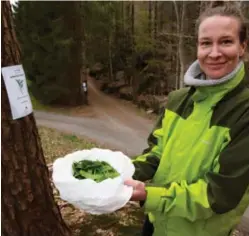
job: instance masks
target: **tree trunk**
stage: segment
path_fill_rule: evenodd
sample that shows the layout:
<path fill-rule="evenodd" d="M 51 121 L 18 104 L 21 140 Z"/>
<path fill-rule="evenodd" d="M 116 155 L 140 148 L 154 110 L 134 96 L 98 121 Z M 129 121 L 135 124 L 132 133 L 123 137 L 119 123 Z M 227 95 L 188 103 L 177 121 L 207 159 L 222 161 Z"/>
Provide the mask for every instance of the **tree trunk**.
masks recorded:
<path fill-rule="evenodd" d="M 159 6 L 158 9 L 159 7 L 159 32 L 160 32 L 162 31 L 164 27 L 165 17 L 165 9 L 164 11 L 165 6 L 165 2 L 158 2 Z"/>
<path fill-rule="evenodd" d="M 176 54 L 176 74 L 175 89 L 179 89 L 179 76 L 180 72 L 179 74 L 180 69 L 179 64 L 179 42 L 177 47 Z M 179 14 L 179 8 L 176 1 L 174 0 L 173 3 L 175 11 L 176 20 L 177 34 L 179 38 L 180 25 Z"/>
<path fill-rule="evenodd" d="M 211 4 L 208 2 L 204 1 L 200 1 L 199 10 L 200 8 L 199 13 L 200 15 L 205 9 L 208 3 Z"/>
<path fill-rule="evenodd" d="M 128 2 L 124 2 L 125 6 L 125 19 L 126 31 L 130 32 L 130 19 L 131 13 L 130 15 L 131 8 L 130 1 L 126 1 Z"/>
<path fill-rule="evenodd" d="M 66 98 L 66 100 L 70 101 L 69 104 L 73 106 L 78 105 L 82 105 L 83 100 L 82 99 L 82 92 L 81 94 L 82 86 L 81 80 L 82 76 L 82 33 L 81 31 L 83 27 L 82 24 L 82 19 L 81 14 L 79 10 L 81 2 L 74 1 L 70 2 L 63 2 L 65 14 L 64 15 L 64 22 L 66 27 L 69 27 L 70 31 L 70 35 L 72 36 L 74 42 L 71 46 L 70 54 L 68 55 L 75 59 L 67 63 L 69 64 L 68 71 L 68 78 L 72 77 L 69 83 L 66 80 L 66 84 L 70 89 L 71 93 L 70 94 L 70 99 Z"/>
<path fill-rule="evenodd" d="M 158 3 L 156 0 L 154 3 L 154 40 L 158 39 L 157 38 L 157 34 L 158 24 Z"/>
<path fill-rule="evenodd" d="M 186 10 L 186 3 L 185 1 L 181 2 L 178 3 L 181 4 L 181 13 L 180 15 L 180 10 L 177 2 L 175 1 L 173 1 L 175 10 L 176 18 L 178 40 L 177 53 L 177 67 L 176 72 L 177 76 L 176 83 L 176 89 L 181 88 L 182 88 L 184 83 L 183 79 L 185 70 L 184 43 L 184 30 Z"/>
<path fill-rule="evenodd" d="M 153 42 L 154 52 L 153 50 L 154 57 L 156 57 L 157 47 L 157 38 L 158 22 L 158 3 L 156 0 L 154 3 L 154 35 L 153 40 L 154 38 Z"/>
<path fill-rule="evenodd" d="M 82 57 L 81 74 L 81 86 L 80 84 L 81 89 L 82 103 L 84 104 L 88 104 L 88 99 L 87 94 L 89 94 L 85 92 L 82 86 L 82 84 L 84 81 L 87 85 L 87 80 L 88 76 L 86 62 L 87 64 L 86 51 L 86 46 L 87 48 L 86 41 L 86 35 L 85 28 L 83 27 L 81 27 L 79 28 L 82 42 Z M 82 1 L 83 2 L 79 2 L 80 10 L 80 14 L 82 22 L 82 26 L 86 25 L 87 23 L 86 17 L 84 14 L 82 15 L 83 10 L 82 10 L 85 6 L 86 2 Z"/>
<path fill-rule="evenodd" d="M 125 2 L 121 1 L 120 5 L 121 3 L 121 27 L 123 33 L 125 30 L 125 11 L 124 13 L 125 6 Z"/>
<path fill-rule="evenodd" d="M 12 120 L 9 101 L 3 79 L 1 76 L 2 108 L 2 149 L 1 167 L 2 175 L 2 236 L 43 236 L 47 235 L 52 236 L 69 236 L 70 232 L 63 220 L 54 199 L 49 179 L 49 173 L 45 161 L 35 121 L 33 114 L 16 120 Z M 20 64 L 20 51 L 13 28 L 11 8 L 9 1 L 1 2 L 2 8 L 2 20 L 1 18 L 3 39 L 2 44 L 2 67 Z"/>
<path fill-rule="evenodd" d="M 150 1 L 147 3 L 149 4 L 148 7 L 149 7 L 148 9 L 149 17 L 148 15 L 149 19 L 148 26 L 148 31 L 150 39 L 152 38 L 152 2 Z"/>
<path fill-rule="evenodd" d="M 113 81 L 114 80 L 113 76 L 113 72 L 112 57 L 112 32 L 110 32 L 109 35 L 108 43 L 108 47 L 109 63 L 109 77 L 110 81 Z"/>
<path fill-rule="evenodd" d="M 135 42 L 135 29 L 134 24 L 135 26 L 135 21 L 134 6 L 134 1 L 132 1 L 131 4 L 131 25 L 132 23 L 131 27 L 131 31 L 132 43 L 132 51 L 134 54 Z"/>
<path fill-rule="evenodd" d="M 179 77 L 180 81 L 179 85 L 181 89 L 182 88 L 184 87 L 184 82 L 185 64 L 186 64 L 185 61 L 184 44 L 184 29 L 186 18 L 185 20 L 186 10 L 186 1 L 183 1 L 182 4 L 181 19 L 180 24 L 179 41 L 179 53 L 180 71 L 180 75 Z"/>

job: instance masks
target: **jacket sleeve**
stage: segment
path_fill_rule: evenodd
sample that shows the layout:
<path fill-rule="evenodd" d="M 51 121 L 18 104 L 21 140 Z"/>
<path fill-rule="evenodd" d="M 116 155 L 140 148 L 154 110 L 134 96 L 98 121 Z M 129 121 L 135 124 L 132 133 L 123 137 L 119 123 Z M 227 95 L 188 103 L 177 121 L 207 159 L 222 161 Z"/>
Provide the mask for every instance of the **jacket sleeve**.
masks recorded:
<path fill-rule="evenodd" d="M 162 122 L 164 118 L 165 110 L 163 110 L 153 130 L 149 136 L 148 139 L 148 145 L 149 147 L 143 151 L 142 155 L 137 156 L 133 161 L 133 163 L 135 167 L 135 172 L 133 176 L 133 180 L 134 179 L 142 181 L 146 181 L 152 179 L 158 167 L 160 160 L 162 152 L 162 141 L 163 135 Z"/>
<path fill-rule="evenodd" d="M 249 109 L 230 131 L 230 135 L 231 139 L 230 143 L 225 146 L 217 158 L 216 163 L 213 170 L 207 173 L 203 179 L 199 179 L 194 183 L 189 183 L 183 179 L 181 182 L 173 182 L 169 184 L 169 186 L 160 187 L 151 185 L 146 185 L 147 197 L 144 207 L 146 212 L 158 212 L 168 217 L 173 217 L 177 216 L 186 218 L 191 221 L 195 221 L 199 219 L 206 219 L 210 217 L 214 214 L 222 214 L 234 209 L 238 205 L 248 189 L 249 183 L 249 157 L 248 153 L 249 141 Z"/>

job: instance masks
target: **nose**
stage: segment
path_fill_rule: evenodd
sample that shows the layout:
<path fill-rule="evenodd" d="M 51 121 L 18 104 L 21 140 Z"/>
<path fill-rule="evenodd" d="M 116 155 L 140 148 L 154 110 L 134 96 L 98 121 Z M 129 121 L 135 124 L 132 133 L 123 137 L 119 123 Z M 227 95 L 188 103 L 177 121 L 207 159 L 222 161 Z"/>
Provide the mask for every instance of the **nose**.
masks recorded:
<path fill-rule="evenodd" d="M 211 48 L 211 49 L 208 56 L 212 58 L 218 58 L 220 55 L 221 57 L 221 53 L 218 46 L 217 45 L 213 45 Z"/>

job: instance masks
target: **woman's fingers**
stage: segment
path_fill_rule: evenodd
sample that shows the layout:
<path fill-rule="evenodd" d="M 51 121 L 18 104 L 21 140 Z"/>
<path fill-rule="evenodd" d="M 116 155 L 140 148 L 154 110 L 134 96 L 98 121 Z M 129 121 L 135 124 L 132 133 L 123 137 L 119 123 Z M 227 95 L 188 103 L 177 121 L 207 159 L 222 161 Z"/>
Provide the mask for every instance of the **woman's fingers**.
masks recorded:
<path fill-rule="evenodd" d="M 145 200 L 146 198 L 146 194 L 147 196 L 145 189 L 145 184 L 143 182 L 131 179 L 127 179 L 129 180 L 124 181 L 124 184 L 128 186 L 132 186 L 133 188 L 133 192 L 132 196 L 130 200 L 136 201 Z"/>
<path fill-rule="evenodd" d="M 134 186 L 135 182 L 134 184 L 135 180 L 132 179 L 128 179 L 124 181 L 124 184 L 128 186 Z"/>
<path fill-rule="evenodd" d="M 143 182 L 131 179 L 129 179 L 125 181 L 124 184 L 128 186 L 132 186 L 134 189 L 135 190 L 140 189 L 140 187 L 144 187 L 144 183 Z"/>

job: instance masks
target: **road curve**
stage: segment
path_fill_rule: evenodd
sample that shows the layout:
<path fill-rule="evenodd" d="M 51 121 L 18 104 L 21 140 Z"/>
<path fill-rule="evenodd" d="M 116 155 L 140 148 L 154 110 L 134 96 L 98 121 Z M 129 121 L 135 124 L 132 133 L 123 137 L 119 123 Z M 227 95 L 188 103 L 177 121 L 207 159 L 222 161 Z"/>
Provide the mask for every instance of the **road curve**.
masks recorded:
<path fill-rule="evenodd" d="M 90 138 L 100 144 L 123 152 L 130 156 L 139 155 L 143 149 L 147 147 L 147 138 L 153 126 L 154 122 L 140 115 L 135 107 L 126 105 L 119 100 L 105 94 L 98 89 L 94 79 L 89 78 L 88 84 L 89 90 L 89 97 L 90 105 L 89 105 L 91 116 L 74 117 L 60 114 L 42 111 L 35 111 L 34 114 L 38 125 L 53 128 L 68 133 Z"/>

